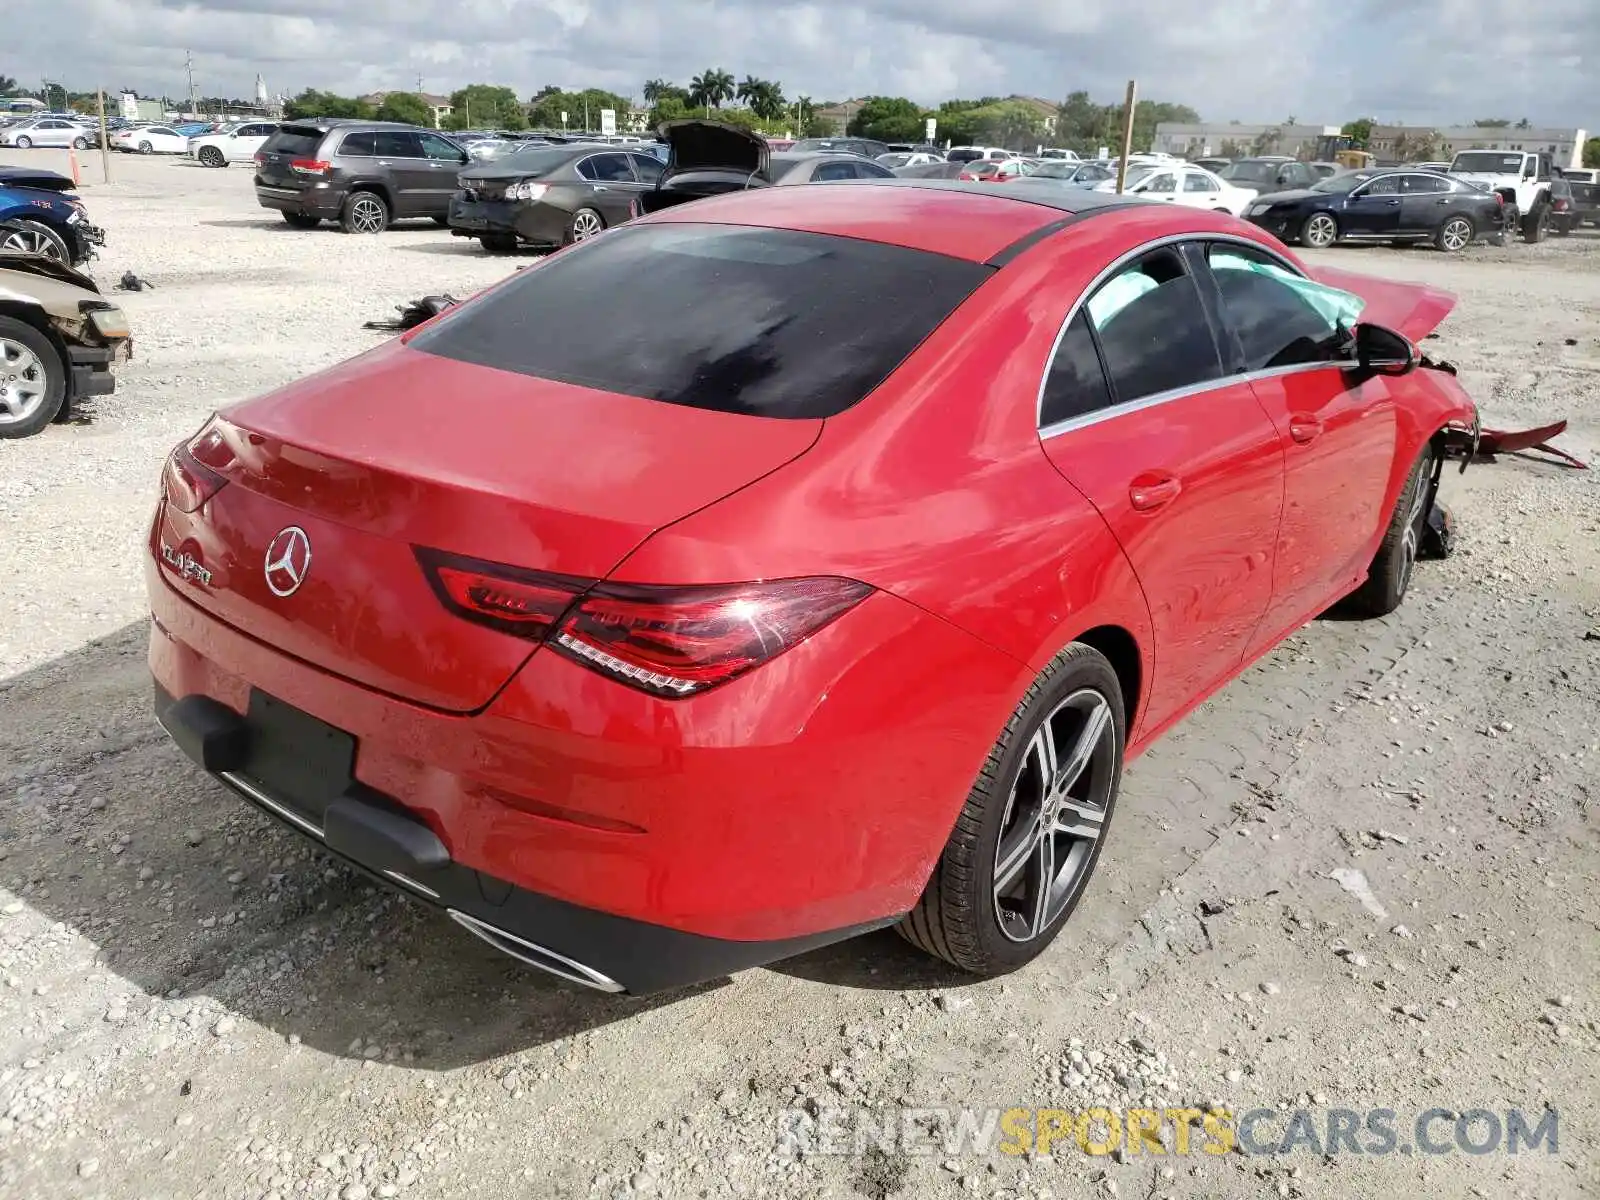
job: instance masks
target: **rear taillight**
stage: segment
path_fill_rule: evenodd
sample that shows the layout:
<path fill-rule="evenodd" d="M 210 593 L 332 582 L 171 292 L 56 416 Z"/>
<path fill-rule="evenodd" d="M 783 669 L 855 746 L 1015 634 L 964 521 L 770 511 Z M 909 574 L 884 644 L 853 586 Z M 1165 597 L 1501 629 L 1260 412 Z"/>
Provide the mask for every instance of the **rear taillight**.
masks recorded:
<path fill-rule="evenodd" d="M 325 160 L 303 159 L 293 159 L 290 164 L 291 170 L 299 174 L 312 175 L 320 175 L 328 173 L 332 168 L 331 162 Z"/>
<path fill-rule="evenodd" d="M 177 446 L 169 456 L 164 469 L 162 481 L 163 494 L 167 503 L 185 513 L 196 511 L 228 482 L 220 471 L 235 459 L 233 452 L 213 418 L 198 434 Z"/>
<path fill-rule="evenodd" d="M 863 600 L 872 590 L 869 585 L 835 576 L 700 587 L 598 584 L 418 549 L 418 559 L 444 605 L 461 617 L 544 644 L 570 660 L 650 694 L 684 698 L 730 681 L 794 647 Z"/>
<path fill-rule="evenodd" d="M 264 164 L 266 160 L 264 153 L 258 151 L 253 156 L 253 160 L 258 166 Z"/>

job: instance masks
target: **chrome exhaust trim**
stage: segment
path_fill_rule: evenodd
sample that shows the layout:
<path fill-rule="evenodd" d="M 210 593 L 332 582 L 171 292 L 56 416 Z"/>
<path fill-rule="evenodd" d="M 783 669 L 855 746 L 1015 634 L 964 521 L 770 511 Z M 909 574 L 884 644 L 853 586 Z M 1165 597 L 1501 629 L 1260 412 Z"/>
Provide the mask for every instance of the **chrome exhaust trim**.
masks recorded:
<path fill-rule="evenodd" d="M 447 909 L 449 917 L 484 941 L 502 952 L 530 966 L 573 983 L 607 993 L 623 993 L 623 986 L 605 975 L 570 958 L 509 933 L 458 910 Z"/>

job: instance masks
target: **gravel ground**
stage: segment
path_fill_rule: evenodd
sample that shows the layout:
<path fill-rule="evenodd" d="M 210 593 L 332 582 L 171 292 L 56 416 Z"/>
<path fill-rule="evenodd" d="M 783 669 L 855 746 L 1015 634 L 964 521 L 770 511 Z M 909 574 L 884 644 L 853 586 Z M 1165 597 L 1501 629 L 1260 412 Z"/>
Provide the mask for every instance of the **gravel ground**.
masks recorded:
<path fill-rule="evenodd" d="M 1006 980 L 976 983 L 949 974 L 883 933 L 683 995 L 637 1001 L 584 994 L 532 975 L 404 899 L 375 891 L 195 772 L 149 718 L 139 544 L 163 454 L 219 404 L 267 389 L 375 343 L 360 325 L 423 293 L 467 294 L 515 268 L 424 223 L 371 239 L 292 231 L 254 205 L 247 171 L 122 158 L 84 196 L 111 241 L 94 273 L 109 282 L 131 268 L 155 289 L 122 297 L 136 329 L 136 357 L 87 421 L 0 448 L 0 564 L 0 1196 L 178 1198 L 901 1196 L 1558 1197 L 1596 1195 L 1600 1041 L 1600 854 L 1592 808 L 1600 749 L 1600 505 L 1594 476 L 1514 457 L 1446 477 L 1462 530 L 1458 556 L 1421 568 L 1409 603 L 1386 621 L 1319 620 L 1228 688 L 1130 769 L 1102 868 L 1073 924 L 1038 965 Z M 1085 1108 L 1093 1106 L 1398 1109 L 1403 1142 L 1413 1112 L 1558 1108 L 1558 1149 L 1516 1154 L 1085 1155 L 1072 1140 L 1027 1156 L 900 1144 L 853 1155 L 798 1153 L 776 1137 L 781 1113 L 843 1107 L 860 1119 L 941 1106 Z M 1562 445 L 1587 460 L 1600 446 L 1600 239 L 1592 233 L 1530 247 L 1329 252 L 1327 262 L 1449 287 L 1462 302 L 1429 350 L 1455 361 L 1492 427 L 1571 417 Z"/>

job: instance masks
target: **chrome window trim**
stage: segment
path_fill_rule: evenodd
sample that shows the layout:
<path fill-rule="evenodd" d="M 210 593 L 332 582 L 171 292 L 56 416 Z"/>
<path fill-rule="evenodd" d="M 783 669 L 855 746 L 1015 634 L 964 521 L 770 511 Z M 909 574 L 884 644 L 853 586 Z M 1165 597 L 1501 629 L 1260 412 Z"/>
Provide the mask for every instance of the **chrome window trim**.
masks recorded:
<path fill-rule="evenodd" d="M 1266 369 L 1262 371 L 1219 376 L 1215 379 L 1123 402 L 1045 426 L 1041 425 L 1045 389 L 1066 331 L 1086 302 L 1098 289 L 1131 261 L 1157 249 L 1192 242 L 1228 242 L 1259 252 L 1273 259 L 1285 269 L 1303 278 L 1308 278 L 1301 269 L 1269 247 L 1255 240 L 1224 232 L 1190 232 L 1163 236 L 1144 243 L 1114 260 L 1094 277 L 1069 309 L 1054 340 L 1038 385 L 1036 397 L 1035 422 L 1041 440 L 1127 412 L 1138 411 L 1192 394 L 1249 379 L 1323 368 L 1338 364 L 1298 364 L 1291 367 Z"/>

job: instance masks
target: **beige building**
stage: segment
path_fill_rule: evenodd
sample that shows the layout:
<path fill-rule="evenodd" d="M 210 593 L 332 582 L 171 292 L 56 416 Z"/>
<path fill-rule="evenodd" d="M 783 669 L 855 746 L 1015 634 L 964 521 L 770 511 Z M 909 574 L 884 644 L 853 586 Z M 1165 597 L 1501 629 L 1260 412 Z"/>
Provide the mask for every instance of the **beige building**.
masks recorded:
<path fill-rule="evenodd" d="M 1380 160 L 1450 159 L 1458 152 L 1473 150 L 1515 151 L 1550 154 L 1554 165 L 1563 169 L 1580 168 L 1588 131 L 1572 128 L 1515 127 L 1433 127 L 1390 125 L 1374 125 L 1368 147 Z"/>
<path fill-rule="evenodd" d="M 1302 124 L 1182 123 L 1162 122 L 1157 125 L 1151 150 L 1191 159 L 1210 156 L 1239 157 L 1261 154 L 1283 155 L 1305 159 L 1316 159 L 1325 151 L 1325 142 L 1340 135 L 1340 126 Z"/>

